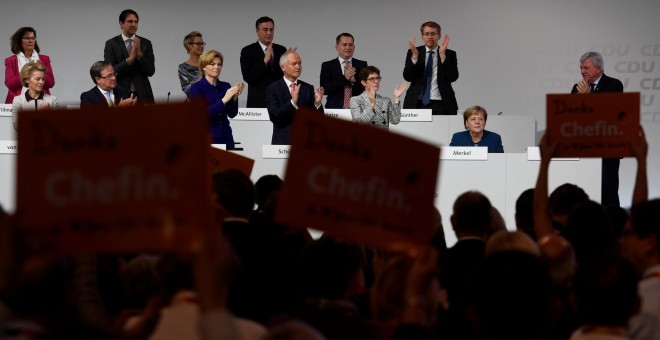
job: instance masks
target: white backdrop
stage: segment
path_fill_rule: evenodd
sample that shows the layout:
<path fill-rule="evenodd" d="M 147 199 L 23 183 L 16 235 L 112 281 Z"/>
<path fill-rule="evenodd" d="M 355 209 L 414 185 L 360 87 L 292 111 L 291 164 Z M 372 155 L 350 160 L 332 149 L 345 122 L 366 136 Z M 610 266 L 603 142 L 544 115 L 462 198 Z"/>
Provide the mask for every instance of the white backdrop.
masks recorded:
<path fill-rule="evenodd" d="M 253 24 L 259 16 L 267 15 L 275 19 L 276 43 L 298 47 L 303 61 L 302 80 L 318 85 L 321 62 L 336 57 L 334 38 L 341 32 L 351 32 L 356 38 L 356 57 L 379 67 L 384 78 L 382 94 L 389 93 L 401 79 L 408 38 L 413 36 L 420 42 L 419 26 L 423 21 L 436 20 L 442 27 L 442 33 L 451 36 L 450 48 L 457 51 L 460 77 L 454 84 L 460 109 L 476 104 L 486 107 L 490 113 L 535 115 L 539 130 L 545 129 L 545 94 L 550 93 L 567 93 L 579 78 L 579 56 L 589 50 L 601 52 L 605 58 L 605 73 L 622 80 L 627 92 L 640 91 L 642 95 L 642 120 L 651 146 L 649 167 L 651 196 L 660 197 L 660 156 L 657 150 L 660 139 L 660 2 L 656 0 L 485 0 L 353 1 L 341 0 L 322 2 L 294 0 L 284 1 L 269 0 L 227 2 L 206 0 L 116 1 L 63 0 L 59 1 L 4 1 L 0 15 L 1 57 L 11 56 L 9 38 L 19 26 L 35 27 L 41 51 L 51 57 L 56 83 L 51 92 L 64 104 L 78 104 L 80 93 L 93 87 L 88 70 L 93 61 L 102 59 L 105 40 L 120 33 L 117 17 L 122 9 L 131 8 L 140 14 L 139 34 L 153 42 L 157 71 L 151 81 L 157 101 L 165 101 L 169 92 L 173 101 L 183 99 L 177 75 L 177 65 L 188 59 L 181 41 L 189 31 L 198 30 L 203 33 L 208 48 L 220 50 L 226 56 L 221 79 L 234 83 L 242 80 L 239 63 L 240 48 L 257 40 Z M 635 163 L 624 159 L 621 174 L 621 199 L 624 206 L 629 202 Z M 0 131 L 0 139 L 11 139 L 8 131 Z M 5 99 L 7 89 L 0 86 L 0 98 Z"/>

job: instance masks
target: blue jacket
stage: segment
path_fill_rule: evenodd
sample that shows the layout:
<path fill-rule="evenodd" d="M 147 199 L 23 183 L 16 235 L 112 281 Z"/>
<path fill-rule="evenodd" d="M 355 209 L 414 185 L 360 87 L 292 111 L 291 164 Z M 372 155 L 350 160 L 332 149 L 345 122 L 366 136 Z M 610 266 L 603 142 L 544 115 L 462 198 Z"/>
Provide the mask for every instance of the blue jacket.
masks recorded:
<path fill-rule="evenodd" d="M 450 144 L 450 146 L 487 146 L 489 153 L 503 153 L 504 151 L 501 138 L 499 134 L 486 130 L 483 131 L 483 135 L 481 141 L 476 145 L 473 141 L 468 130 L 459 132 L 453 134 Z"/>

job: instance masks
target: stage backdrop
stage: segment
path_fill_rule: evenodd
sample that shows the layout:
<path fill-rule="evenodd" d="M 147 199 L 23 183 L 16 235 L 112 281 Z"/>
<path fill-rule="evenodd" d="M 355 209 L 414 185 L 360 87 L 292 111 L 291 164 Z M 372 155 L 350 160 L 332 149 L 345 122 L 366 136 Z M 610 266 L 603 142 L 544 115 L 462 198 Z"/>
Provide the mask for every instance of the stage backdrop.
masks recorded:
<path fill-rule="evenodd" d="M 157 101 L 180 100 L 184 97 L 179 84 L 176 67 L 188 58 L 181 40 L 191 30 L 203 32 L 207 48 L 220 50 L 225 56 L 221 79 L 233 83 L 242 81 L 238 57 L 242 47 L 256 41 L 254 21 L 263 14 L 275 18 L 275 42 L 288 47 L 297 47 L 304 63 L 301 79 L 318 86 L 321 63 L 335 57 L 335 37 L 342 32 L 351 32 L 356 38 L 356 57 L 379 67 L 383 75 L 382 95 L 390 95 L 396 83 L 402 82 L 402 71 L 409 38 L 414 36 L 420 45 L 419 25 L 424 21 L 435 20 L 442 26 L 442 33 L 451 36 L 449 47 L 457 52 L 460 77 L 454 86 L 460 109 L 476 104 L 482 105 L 492 114 L 526 114 L 536 116 L 539 131 L 545 128 L 545 93 L 567 93 L 579 78 L 579 57 L 588 50 L 601 52 L 605 59 L 605 73 L 623 81 L 626 92 L 641 91 L 641 116 L 650 144 L 649 174 L 660 173 L 660 112 L 660 32 L 660 2 L 653 0 L 620 1 L 616 0 L 488 0 L 350 1 L 313 2 L 297 0 L 215 1 L 97 1 L 65 0 L 57 1 L 4 2 L 0 18 L 0 54 L 3 58 L 11 55 L 9 37 L 19 26 L 35 27 L 41 51 L 51 57 L 56 83 L 51 92 L 64 104 L 78 104 L 80 93 L 94 87 L 88 69 L 94 61 L 102 59 L 105 40 L 119 34 L 118 15 L 122 9 L 132 8 L 141 15 L 138 34 L 152 40 L 156 62 L 156 72 L 151 81 Z M 635 163 L 623 160 L 621 199 L 624 206 L 629 202 Z M 650 195 L 660 197 L 660 178 L 650 176 Z M 11 139 L 12 131 L 0 131 L 0 139 Z M 5 99 L 7 89 L 0 86 L 0 98 Z M 241 99 L 241 106 L 245 104 L 245 93 Z"/>

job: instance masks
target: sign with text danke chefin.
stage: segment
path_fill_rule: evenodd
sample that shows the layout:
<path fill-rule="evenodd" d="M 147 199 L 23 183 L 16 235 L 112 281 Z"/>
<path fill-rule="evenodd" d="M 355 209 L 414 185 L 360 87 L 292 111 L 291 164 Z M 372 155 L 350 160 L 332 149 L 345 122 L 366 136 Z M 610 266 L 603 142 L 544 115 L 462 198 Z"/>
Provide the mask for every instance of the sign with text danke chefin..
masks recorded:
<path fill-rule="evenodd" d="M 640 93 L 595 93 L 593 94 L 547 94 L 547 127 L 548 143 L 560 142 L 555 157 L 593 157 L 616 158 L 631 156 L 629 142 L 639 137 L 640 115 Z"/>
<path fill-rule="evenodd" d="M 322 230 L 328 234 L 346 240 L 386 247 L 393 249 L 405 249 L 418 244 L 428 245 L 432 236 L 435 215 L 433 206 L 439 162 L 440 148 L 372 127 L 319 115 L 312 110 L 301 109 L 297 111 L 291 138 L 291 151 L 276 213 L 276 221 L 300 228 L 307 227 Z"/>
<path fill-rule="evenodd" d="M 187 251 L 199 237 L 199 230 L 209 226 L 210 181 L 208 132 L 206 109 L 203 104 L 193 103 L 118 108 L 84 108 L 80 110 L 26 111 L 21 114 L 18 135 L 19 150 L 17 158 L 17 211 L 21 211 L 21 225 L 48 244 L 46 251 L 65 253 L 86 253 L 176 250 Z"/>

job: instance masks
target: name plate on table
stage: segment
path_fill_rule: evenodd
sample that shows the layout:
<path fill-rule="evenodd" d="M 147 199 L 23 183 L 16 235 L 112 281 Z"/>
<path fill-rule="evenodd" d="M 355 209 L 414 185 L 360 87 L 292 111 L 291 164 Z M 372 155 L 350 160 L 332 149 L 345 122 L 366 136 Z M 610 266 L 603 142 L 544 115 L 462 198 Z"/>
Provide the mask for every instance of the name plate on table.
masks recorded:
<path fill-rule="evenodd" d="M 266 108 L 239 108 L 237 116 L 232 119 L 237 120 L 246 120 L 265 121 L 269 121 L 270 119 Z"/>
<path fill-rule="evenodd" d="M 0 140 L 0 154 L 16 154 L 17 152 L 17 141 L 15 140 Z"/>
<path fill-rule="evenodd" d="M 350 110 L 351 109 L 324 109 L 324 114 L 329 117 L 337 118 L 349 121 L 352 121 L 352 116 Z"/>
<path fill-rule="evenodd" d="M 467 160 L 471 161 L 482 160 L 488 160 L 488 147 L 479 146 L 481 147 L 442 147 L 441 152 L 440 159 L 445 160 Z"/>
<path fill-rule="evenodd" d="M 12 104 L 0 104 L 0 116 L 6 116 L 11 117 L 12 115 Z"/>
<path fill-rule="evenodd" d="M 211 144 L 211 146 L 217 149 L 226 150 L 227 150 L 226 148 L 226 144 Z"/>
<path fill-rule="evenodd" d="M 432 120 L 432 109 L 401 109 L 401 121 L 407 121 L 420 122 L 418 121 L 431 122 Z"/>
<path fill-rule="evenodd" d="M 267 159 L 288 159 L 290 152 L 290 145 L 262 145 L 262 158 Z"/>
<path fill-rule="evenodd" d="M 541 160 L 540 149 L 539 147 L 527 147 L 527 160 L 530 161 L 539 161 Z M 559 161 L 576 161 L 580 159 L 581 158 L 570 158 L 572 157 L 561 158 L 553 157 L 552 160 Z"/>

